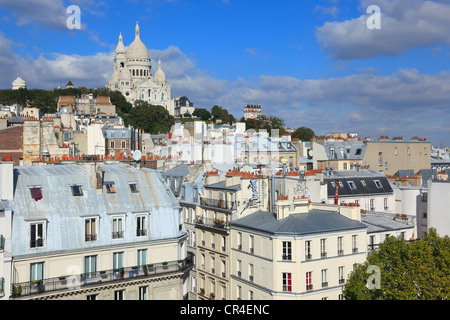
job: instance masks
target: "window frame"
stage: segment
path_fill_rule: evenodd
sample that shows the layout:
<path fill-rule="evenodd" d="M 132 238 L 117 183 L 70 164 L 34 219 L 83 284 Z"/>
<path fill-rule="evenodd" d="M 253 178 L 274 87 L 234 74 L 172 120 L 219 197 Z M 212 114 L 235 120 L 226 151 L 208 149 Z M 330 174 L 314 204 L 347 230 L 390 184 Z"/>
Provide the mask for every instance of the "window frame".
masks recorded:
<path fill-rule="evenodd" d="M 82 185 L 80 184 L 72 184 L 74 185 L 70 185 L 71 190 L 72 192 L 72 196 L 83 196 L 83 194 Z M 79 192 L 75 192 L 74 189 L 75 188 L 79 188 Z"/>

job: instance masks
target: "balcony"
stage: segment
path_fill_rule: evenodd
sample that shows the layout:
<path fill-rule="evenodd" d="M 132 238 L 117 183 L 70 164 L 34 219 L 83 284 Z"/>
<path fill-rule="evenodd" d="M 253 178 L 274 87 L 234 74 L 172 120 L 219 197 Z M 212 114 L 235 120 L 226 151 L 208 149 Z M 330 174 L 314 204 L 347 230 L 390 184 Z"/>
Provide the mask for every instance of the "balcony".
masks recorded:
<path fill-rule="evenodd" d="M 122 231 L 118 231 L 116 232 L 112 232 L 112 239 L 118 239 L 123 238 L 124 232 Z"/>
<path fill-rule="evenodd" d="M 200 198 L 200 205 L 202 206 L 206 206 L 215 209 L 223 209 L 228 211 L 232 211 L 237 210 L 238 201 L 228 201 L 216 199 L 205 198 L 201 197 L 203 198 Z"/>
<path fill-rule="evenodd" d="M 192 259 L 188 258 L 184 260 L 174 261 L 137 266 L 106 270 L 51 278 L 40 280 L 29 281 L 12 284 L 12 293 L 13 298 L 17 298 L 61 291 L 69 291 L 100 284 L 104 284 L 129 280 L 150 278 L 165 274 L 183 272 L 190 269 L 193 265 Z"/>
<path fill-rule="evenodd" d="M 230 230 L 230 222 L 219 219 L 205 218 L 199 218 L 198 220 L 197 218 L 196 225 L 199 226 L 205 226 L 215 228 L 215 229 Z"/>

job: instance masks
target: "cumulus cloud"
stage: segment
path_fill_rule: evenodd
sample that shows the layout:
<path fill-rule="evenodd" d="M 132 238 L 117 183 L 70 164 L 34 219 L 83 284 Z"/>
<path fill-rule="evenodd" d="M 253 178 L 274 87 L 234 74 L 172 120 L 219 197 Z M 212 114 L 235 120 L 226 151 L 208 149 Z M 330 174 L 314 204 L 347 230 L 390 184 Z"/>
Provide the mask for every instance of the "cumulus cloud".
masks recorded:
<path fill-rule="evenodd" d="M 48 28 L 60 30 L 68 30 L 66 24 L 69 14 L 66 13 L 66 8 L 61 0 L 29 0 L 25 1 L 11 0 L 0 0 L 0 6 L 10 11 L 17 20 L 17 25 L 24 25 L 32 23 L 37 23 L 42 26 Z"/>
<path fill-rule="evenodd" d="M 450 3 L 446 0 L 434 1 L 412 0 L 360 0 L 360 6 L 361 16 L 350 20 L 342 21 L 326 22 L 323 26 L 316 28 L 316 37 L 319 43 L 331 58 L 342 60 L 363 59 L 382 55 L 393 56 L 400 54 L 412 48 L 426 47 L 432 45 L 450 44 L 450 35 L 448 31 L 450 27 Z M 367 8 L 372 5 L 378 5 L 381 10 L 381 29 L 368 29 L 366 23 L 371 14 L 366 13 Z"/>

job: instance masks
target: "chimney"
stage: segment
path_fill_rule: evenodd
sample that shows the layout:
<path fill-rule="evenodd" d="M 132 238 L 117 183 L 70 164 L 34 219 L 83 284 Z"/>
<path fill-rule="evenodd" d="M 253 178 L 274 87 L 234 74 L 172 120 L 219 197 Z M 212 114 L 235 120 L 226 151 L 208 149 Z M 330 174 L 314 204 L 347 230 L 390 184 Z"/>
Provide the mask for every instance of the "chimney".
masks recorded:
<path fill-rule="evenodd" d="M 1 161 L 0 164 L 0 179 L 1 177 L 0 186 L 0 196 L 1 200 L 13 200 L 13 186 L 14 182 L 13 175 L 13 164 L 15 164 L 11 161 Z"/>
<path fill-rule="evenodd" d="M 337 205 L 339 204 L 339 181 L 337 180 L 335 180 L 335 189 L 334 204 Z"/>
<path fill-rule="evenodd" d="M 82 165 L 87 172 L 90 184 L 91 187 L 96 189 L 96 193 L 98 194 L 102 194 L 103 190 L 103 181 L 104 175 L 103 168 L 103 164 L 101 163 L 89 162 L 91 163 L 83 163 Z"/>

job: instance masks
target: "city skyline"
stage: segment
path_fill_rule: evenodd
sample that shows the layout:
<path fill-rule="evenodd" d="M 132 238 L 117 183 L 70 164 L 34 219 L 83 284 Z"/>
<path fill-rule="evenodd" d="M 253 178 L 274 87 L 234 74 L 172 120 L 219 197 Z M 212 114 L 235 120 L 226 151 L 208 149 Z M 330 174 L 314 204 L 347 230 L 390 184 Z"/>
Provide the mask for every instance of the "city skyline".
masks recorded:
<path fill-rule="evenodd" d="M 87 0 L 59 1 L 19 1 L 1 0 L 0 6 L 0 67 L 3 71 L 0 88 L 10 88 L 13 80 L 19 75 L 27 82 L 28 88 L 52 89 L 57 86 L 63 87 L 70 80 L 77 86 L 104 87 L 113 72 L 113 56 L 120 32 L 127 47 L 133 40 L 135 23 L 139 21 L 142 40 L 149 49 L 153 74 L 160 58 L 168 82 L 172 87 L 172 96 L 187 96 L 196 108 L 210 108 L 216 104 L 226 108 L 240 120 L 245 102 L 261 103 L 262 113 L 281 117 L 289 127 L 308 126 L 320 135 L 333 131 L 355 132 L 363 136 L 402 136 L 406 139 L 416 136 L 425 137 L 436 146 L 450 144 L 448 104 L 450 100 L 450 36 L 447 31 L 449 26 L 450 4 L 445 1 L 398 0 L 320 1 L 202 1 L 193 3 L 181 0 L 163 1 L 93 1 Z M 71 4 L 80 7 L 81 29 L 68 29 L 67 22 L 70 17 L 66 10 Z M 365 23 L 371 16 L 366 9 L 373 4 L 380 8 L 381 29 L 369 29 Z"/>

